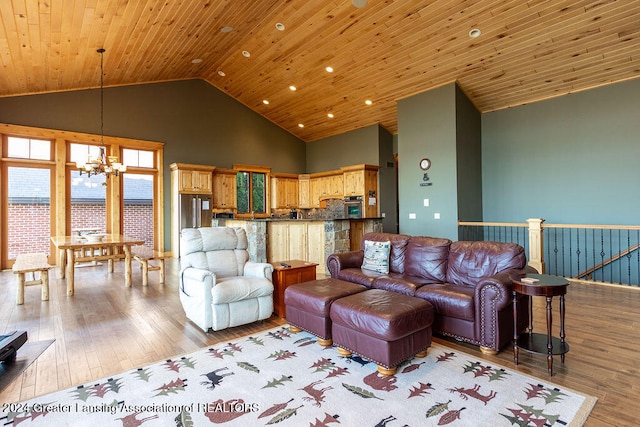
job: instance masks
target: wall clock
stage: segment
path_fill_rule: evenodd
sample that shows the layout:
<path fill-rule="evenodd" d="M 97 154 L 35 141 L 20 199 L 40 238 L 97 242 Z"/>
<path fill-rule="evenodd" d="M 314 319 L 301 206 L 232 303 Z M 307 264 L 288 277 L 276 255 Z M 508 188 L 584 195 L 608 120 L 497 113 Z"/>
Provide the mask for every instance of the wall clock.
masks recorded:
<path fill-rule="evenodd" d="M 427 170 L 429 169 L 431 165 L 431 161 L 427 158 L 422 158 L 424 159 L 421 159 L 419 164 L 421 169 L 423 170 Z"/>

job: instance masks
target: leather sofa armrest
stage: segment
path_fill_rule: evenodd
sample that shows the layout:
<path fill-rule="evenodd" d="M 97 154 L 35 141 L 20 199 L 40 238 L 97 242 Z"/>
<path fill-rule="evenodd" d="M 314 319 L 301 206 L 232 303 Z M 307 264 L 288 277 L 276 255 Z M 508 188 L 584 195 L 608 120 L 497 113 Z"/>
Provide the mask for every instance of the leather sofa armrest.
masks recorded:
<path fill-rule="evenodd" d="M 522 269 L 510 269 L 482 279 L 475 288 L 475 301 L 476 307 L 489 304 L 490 300 L 496 311 L 500 311 L 513 302 L 512 285 L 511 276 L 522 274 L 527 274 L 538 273 L 535 269 L 527 265 Z"/>
<path fill-rule="evenodd" d="M 348 268 L 361 268 L 364 258 L 364 252 L 360 250 L 358 251 L 354 251 L 331 254 L 327 260 L 327 267 L 332 278 L 337 278 L 338 273 L 342 270 Z"/>
<path fill-rule="evenodd" d="M 273 266 L 269 263 L 247 262 L 245 265 L 243 275 L 249 277 L 265 278 L 272 282 Z"/>

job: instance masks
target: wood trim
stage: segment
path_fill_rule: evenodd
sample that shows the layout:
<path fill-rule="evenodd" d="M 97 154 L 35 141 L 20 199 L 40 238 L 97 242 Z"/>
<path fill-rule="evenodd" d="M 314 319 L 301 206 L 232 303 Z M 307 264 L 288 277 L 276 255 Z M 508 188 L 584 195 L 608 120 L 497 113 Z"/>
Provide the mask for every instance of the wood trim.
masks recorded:
<path fill-rule="evenodd" d="M 62 139 L 73 142 L 90 143 L 101 144 L 101 139 L 100 135 L 43 128 L 6 124 L 0 123 L 0 133 L 6 134 L 10 136 L 52 139 Z M 132 148 L 160 149 L 164 147 L 164 143 L 158 142 L 109 136 L 105 135 L 104 140 L 105 145 L 117 145 L 126 146 Z"/>
<path fill-rule="evenodd" d="M 212 172 L 217 169 L 215 166 L 203 165 L 198 164 L 178 163 L 173 163 L 168 166 L 171 171 L 180 170 L 189 170 L 206 171 L 210 171 Z"/>

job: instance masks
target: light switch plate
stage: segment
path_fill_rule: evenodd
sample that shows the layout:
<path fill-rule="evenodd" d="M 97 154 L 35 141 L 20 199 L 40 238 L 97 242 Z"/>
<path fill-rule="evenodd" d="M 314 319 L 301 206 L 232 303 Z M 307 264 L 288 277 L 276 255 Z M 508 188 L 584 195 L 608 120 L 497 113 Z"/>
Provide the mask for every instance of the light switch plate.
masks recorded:
<path fill-rule="evenodd" d="M 426 197 L 423 201 L 424 207 L 428 207 L 429 205 L 429 199 L 427 198 Z"/>
<path fill-rule="evenodd" d="M 434 219 L 440 219 L 440 213 L 434 213 Z"/>
<path fill-rule="evenodd" d="M 409 213 L 409 219 L 416 219 L 416 214 L 414 213 Z"/>

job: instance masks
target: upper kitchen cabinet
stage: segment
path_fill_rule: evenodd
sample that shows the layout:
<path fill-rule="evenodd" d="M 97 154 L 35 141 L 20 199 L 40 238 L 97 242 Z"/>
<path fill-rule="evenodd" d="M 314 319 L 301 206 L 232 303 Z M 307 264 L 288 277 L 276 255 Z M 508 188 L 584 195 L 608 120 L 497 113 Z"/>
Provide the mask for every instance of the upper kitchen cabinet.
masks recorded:
<path fill-rule="evenodd" d="M 271 175 L 271 207 L 277 209 L 291 209 L 298 208 L 299 204 L 299 190 L 298 175 L 290 174 L 278 173 Z"/>
<path fill-rule="evenodd" d="M 235 210 L 237 207 L 237 203 L 236 178 L 237 172 L 236 170 L 216 168 L 213 174 L 213 199 L 212 201 L 214 209 L 222 209 Z"/>
<path fill-rule="evenodd" d="M 321 200 L 336 198 L 342 199 L 344 197 L 343 192 L 343 174 L 341 170 L 333 170 L 331 171 L 316 173 L 310 175 L 310 189 L 311 207 L 319 207 Z"/>
<path fill-rule="evenodd" d="M 310 175 L 306 174 L 302 174 L 298 176 L 298 208 L 311 208 L 310 187 Z"/>
<path fill-rule="evenodd" d="M 359 196 L 368 197 L 373 194 L 376 198 L 378 191 L 378 174 L 379 166 L 367 165 L 362 164 L 342 168 L 344 181 L 344 196 Z"/>
<path fill-rule="evenodd" d="M 179 193 L 198 194 L 212 194 L 212 174 L 216 167 L 211 166 L 177 163 L 172 163 L 169 166 L 173 178 L 177 184 L 177 190 Z"/>

